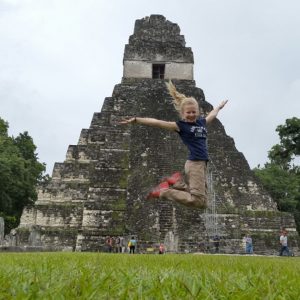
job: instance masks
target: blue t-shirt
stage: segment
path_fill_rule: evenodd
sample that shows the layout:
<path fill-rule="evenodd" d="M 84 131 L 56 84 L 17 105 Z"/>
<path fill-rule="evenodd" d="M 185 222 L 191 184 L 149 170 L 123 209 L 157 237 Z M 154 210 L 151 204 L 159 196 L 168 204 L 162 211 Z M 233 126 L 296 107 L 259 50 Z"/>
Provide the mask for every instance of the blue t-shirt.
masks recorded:
<path fill-rule="evenodd" d="M 188 160 L 197 160 L 208 161 L 207 144 L 206 140 L 207 136 L 206 119 L 204 118 L 198 118 L 195 123 L 191 123 L 181 120 L 176 122 L 177 126 L 179 127 L 180 131 L 178 132 L 184 144 L 188 147 L 189 153 Z"/>
<path fill-rule="evenodd" d="M 136 240 L 134 239 L 130 239 L 131 246 L 136 246 Z"/>

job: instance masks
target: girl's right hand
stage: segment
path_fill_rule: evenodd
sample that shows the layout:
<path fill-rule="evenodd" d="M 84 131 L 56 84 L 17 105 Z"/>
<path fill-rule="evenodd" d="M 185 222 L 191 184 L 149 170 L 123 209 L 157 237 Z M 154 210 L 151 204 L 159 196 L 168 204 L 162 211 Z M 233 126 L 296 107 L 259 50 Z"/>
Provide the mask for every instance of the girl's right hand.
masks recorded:
<path fill-rule="evenodd" d="M 120 124 L 126 125 L 129 124 L 136 123 L 136 117 L 131 117 L 133 118 L 123 120 L 118 123 Z"/>

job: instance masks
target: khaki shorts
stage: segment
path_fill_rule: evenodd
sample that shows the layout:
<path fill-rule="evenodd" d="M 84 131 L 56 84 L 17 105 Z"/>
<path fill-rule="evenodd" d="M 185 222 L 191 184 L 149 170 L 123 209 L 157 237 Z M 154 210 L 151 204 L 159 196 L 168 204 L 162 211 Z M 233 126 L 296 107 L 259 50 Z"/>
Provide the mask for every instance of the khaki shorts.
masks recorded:
<path fill-rule="evenodd" d="M 207 188 L 206 177 L 207 161 L 192 161 L 188 160 L 185 165 L 185 182 L 181 181 L 176 183 L 170 188 L 161 192 L 159 197 L 169 200 L 175 201 L 189 207 L 195 207 L 203 209 L 207 208 Z"/>
<path fill-rule="evenodd" d="M 185 164 L 185 176 L 186 176 L 185 180 L 191 195 L 200 196 L 207 196 L 207 184 L 206 180 L 207 162 L 205 161 L 195 161 L 187 160 Z"/>

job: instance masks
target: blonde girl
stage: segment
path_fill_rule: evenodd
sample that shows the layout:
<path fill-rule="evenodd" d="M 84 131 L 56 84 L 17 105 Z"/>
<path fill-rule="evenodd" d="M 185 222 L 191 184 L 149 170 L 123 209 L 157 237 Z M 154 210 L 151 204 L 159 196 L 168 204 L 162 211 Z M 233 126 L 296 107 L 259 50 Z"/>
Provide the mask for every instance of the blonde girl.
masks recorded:
<path fill-rule="evenodd" d="M 176 122 L 165 121 L 152 118 L 148 118 L 134 117 L 121 121 L 120 124 L 130 124 L 134 123 L 144 125 L 165 129 L 177 132 L 189 151 L 189 155 L 185 165 L 185 178 L 178 172 L 174 173 L 171 177 L 167 178 L 149 193 L 148 197 L 153 198 L 166 199 L 177 202 L 186 206 L 201 208 L 203 209 L 207 207 L 207 197 L 206 168 L 208 160 L 206 137 L 207 139 L 207 130 L 206 125 L 213 121 L 221 110 L 229 100 L 223 101 L 204 118 L 200 117 L 199 106 L 197 101 L 192 97 L 188 97 L 178 92 L 171 81 L 166 84 L 169 92 L 173 99 L 173 104 L 182 119 Z"/>

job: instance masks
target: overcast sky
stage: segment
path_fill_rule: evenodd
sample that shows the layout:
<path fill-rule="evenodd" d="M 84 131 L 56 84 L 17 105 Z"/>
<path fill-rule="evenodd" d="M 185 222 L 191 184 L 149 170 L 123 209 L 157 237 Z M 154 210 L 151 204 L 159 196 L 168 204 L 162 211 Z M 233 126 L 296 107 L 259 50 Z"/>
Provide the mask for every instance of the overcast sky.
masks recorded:
<path fill-rule="evenodd" d="M 300 0 L 277 0 L 188 0 L 182 1 L 150 0 L 97 0 L 0 0 L 0 117 L 9 122 L 9 134 L 15 136 L 27 130 L 36 143 L 39 160 L 47 164 L 47 171 L 51 176 L 54 162 L 64 162 L 68 145 L 77 143 L 82 128 L 89 128 L 93 113 L 100 111 L 105 97 L 111 96 L 115 85 L 121 82 L 123 67 L 122 63 L 124 47 L 133 31 L 135 20 L 154 14 L 162 14 L 170 21 L 179 25 L 187 46 L 192 48 L 195 62 L 194 75 L 197 87 L 203 88 L 207 100 L 214 106 L 224 99 L 231 100 L 219 116 L 228 135 L 234 139 L 237 149 L 244 154 L 251 167 L 267 162 L 267 153 L 273 145 L 280 141 L 274 129 L 288 118 L 300 115 Z"/>

